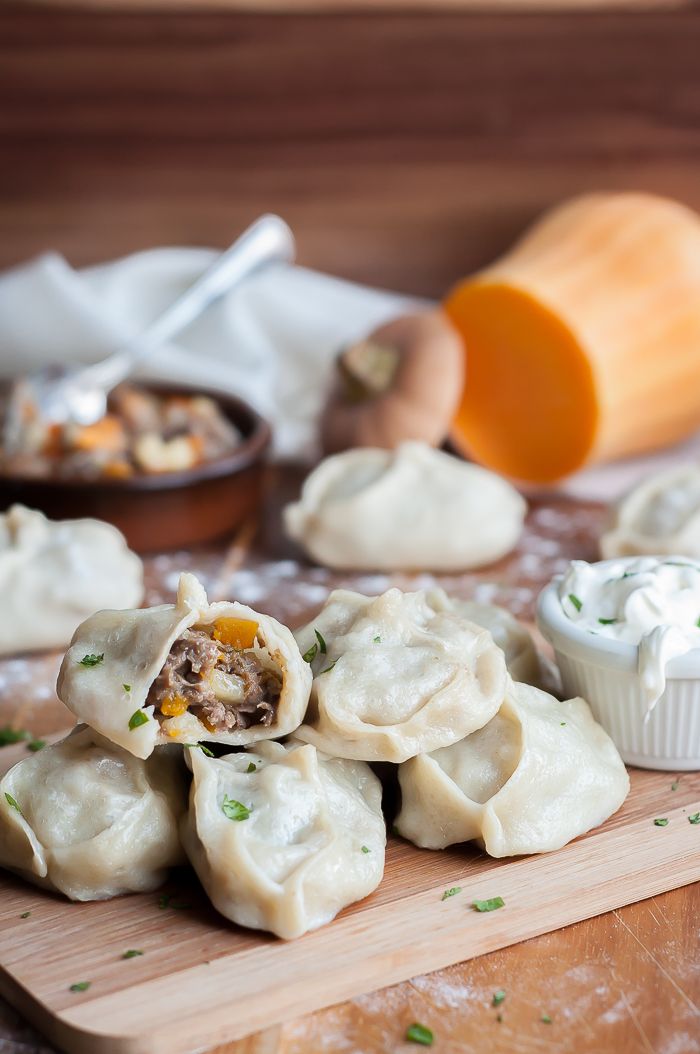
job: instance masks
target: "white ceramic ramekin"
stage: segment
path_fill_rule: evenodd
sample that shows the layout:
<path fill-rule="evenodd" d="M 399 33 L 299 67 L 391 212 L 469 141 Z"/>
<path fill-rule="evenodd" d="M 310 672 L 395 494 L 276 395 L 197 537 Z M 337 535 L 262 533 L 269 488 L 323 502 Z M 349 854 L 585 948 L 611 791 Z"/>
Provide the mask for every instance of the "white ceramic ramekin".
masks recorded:
<path fill-rule="evenodd" d="M 596 718 L 612 738 L 626 763 L 646 768 L 674 771 L 700 770 L 700 648 L 672 660 L 666 667 L 666 689 L 646 722 L 647 703 L 642 694 L 637 673 L 638 649 L 635 645 L 588 632 L 567 617 L 562 608 L 558 595 L 558 584 L 555 580 L 543 590 L 538 599 L 537 622 L 541 633 L 553 646 L 566 698 L 580 695 L 588 702 Z M 619 565 L 619 559 L 600 563 Z"/>

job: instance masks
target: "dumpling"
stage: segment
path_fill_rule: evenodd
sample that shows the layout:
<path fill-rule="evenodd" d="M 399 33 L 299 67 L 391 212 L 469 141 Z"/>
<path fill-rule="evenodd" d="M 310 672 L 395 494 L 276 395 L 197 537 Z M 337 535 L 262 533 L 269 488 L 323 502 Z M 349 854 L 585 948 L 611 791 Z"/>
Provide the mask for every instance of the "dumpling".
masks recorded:
<path fill-rule="evenodd" d="M 176 603 L 141 610 L 97 612 L 78 628 L 59 672 L 57 694 L 75 715 L 115 743 L 146 759 L 157 744 L 170 742 L 191 743 L 203 740 L 239 745 L 290 734 L 303 720 L 311 685 L 311 671 L 302 658 L 291 631 L 273 619 L 236 602 L 208 603 L 204 588 L 192 574 L 181 575 Z"/>
<path fill-rule="evenodd" d="M 295 735 L 333 756 L 370 761 L 399 761 L 453 743 L 485 724 L 496 714 L 504 695 L 506 679 L 505 657 L 488 632 L 449 611 L 435 611 L 424 592 L 405 593 L 393 588 L 379 597 L 368 597 L 346 590 L 335 590 L 314 620 L 295 634 L 301 651 L 310 662 L 315 674 L 306 722 Z"/>
<path fill-rule="evenodd" d="M 459 616 L 488 630 L 498 646 L 504 652 L 507 669 L 513 680 L 535 685 L 539 685 L 542 675 L 540 660 L 532 637 L 527 628 L 505 609 L 500 606 L 457 598 L 448 595 L 441 589 L 434 589 L 427 592 L 429 604 L 437 610 L 451 610 Z"/>
<path fill-rule="evenodd" d="M 593 718 L 587 703 L 582 698 L 561 702 L 531 686 L 512 683 L 497 716 L 483 728 L 450 747 L 414 758 L 399 767 L 402 806 L 395 823 L 400 834 L 422 848 L 439 849 L 476 838 L 493 858 L 557 850 L 577 836 L 598 825 L 618 809 L 629 792 L 629 776 L 613 742 Z"/>
<path fill-rule="evenodd" d="M 105 607 L 126 608 L 137 606 L 143 599 L 143 565 L 138 556 L 129 550 L 121 533 L 111 525 L 94 519 L 52 522 L 40 512 L 16 504 L 0 516 L 0 591 L 4 600 L 0 609 L 0 654 L 65 648 L 79 623 L 96 609 Z"/>
<path fill-rule="evenodd" d="M 217 911 L 240 925 L 269 931 L 289 940 L 330 921 L 342 908 L 368 895 L 378 886 L 383 875 L 386 833 L 381 807 L 381 784 L 366 764 L 328 758 L 309 745 L 266 742 L 242 752 L 216 759 L 191 751 L 193 775 L 189 810 L 182 822 L 182 837 L 188 856 Z"/>
<path fill-rule="evenodd" d="M 184 769 L 179 751 L 163 748 L 147 761 L 139 760 L 80 725 L 67 738 L 23 759 L 0 780 L 0 865 L 43 887 L 59 891 L 75 901 L 102 900 L 125 893 L 151 891 L 163 883 L 168 868 L 185 862 L 177 825 L 186 804 Z"/>
<path fill-rule="evenodd" d="M 601 539 L 600 547 L 604 559 L 630 555 L 683 555 L 700 558 L 700 464 L 687 464 L 678 466 L 647 478 L 629 492 L 613 510 L 611 526 Z"/>
<path fill-rule="evenodd" d="M 521 532 L 527 503 L 510 484 L 490 471 L 417 442 L 406 442 L 394 450 L 366 448 L 350 450 L 324 460 L 305 481 L 299 502 L 287 506 L 283 513 L 287 533 L 320 563 L 335 568 L 389 570 L 427 569 L 448 571 L 477 567 L 496 561 L 514 548 Z"/>

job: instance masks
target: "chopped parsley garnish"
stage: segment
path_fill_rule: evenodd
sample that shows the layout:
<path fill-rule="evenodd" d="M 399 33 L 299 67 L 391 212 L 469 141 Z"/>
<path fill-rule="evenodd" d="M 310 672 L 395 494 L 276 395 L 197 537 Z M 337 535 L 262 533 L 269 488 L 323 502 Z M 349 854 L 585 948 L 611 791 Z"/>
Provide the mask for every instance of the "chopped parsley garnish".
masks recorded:
<path fill-rule="evenodd" d="M 5 798 L 10 807 L 16 810 L 21 816 L 21 810 L 19 805 L 16 800 L 12 795 L 5 791 Z"/>
<path fill-rule="evenodd" d="M 361 848 L 362 854 L 366 854 L 370 853 L 370 849 L 366 846 L 364 844 Z"/>
<path fill-rule="evenodd" d="M 552 1019 L 550 1015 L 546 1013 L 545 1013 L 543 1014 L 542 1014 L 540 1019 L 542 1023 L 548 1024 L 552 1024 Z"/>
<path fill-rule="evenodd" d="M 37 752 L 43 749 L 46 745 L 46 741 L 42 739 L 33 739 L 27 743 L 27 749 L 32 752 Z"/>
<path fill-rule="evenodd" d="M 406 1040 L 417 1044 L 429 1047 L 433 1045 L 434 1039 L 433 1032 L 425 1026 L 419 1023 L 414 1023 L 407 1029 L 406 1036 Z"/>
<path fill-rule="evenodd" d="M 20 916 L 21 919 L 24 919 L 30 917 L 31 913 L 31 911 L 25 911 L 27 912 L 23 912 Z"/>
<path fill-rule="evenodd" d="M 666 827 L 669 823 L 669 818 L 655 818 L 654 821 L 654 825 L 658 827 Z"/>
<path fill-rule="evenodd" d="M 246 768 L 246 773 L 249 774 L 254 772 L 257 771 L 257 767 L 255 763 L 251 761 L 248 765 L 247 770 Z"/>
<path fill-rule="evenodd" d="M 145 953 L 141 950 L 131 949 L 122 954 L 122 959 L 130 959 L 141 956 Z"/>
<path fill-rule="evenodd" d="M 493 993 L 492 1006 L 498 1006 L 504 1001 L 506 997 L 506 993 L 502 988 Z"/>
<path fill-rule="evenodd" d="M 378 635 L 373 638 L 373 642 L 376 643 L 381 643 L 381 636 Z"/>
<path fill-rule="evenodd" d="M 565 721 L 561 721 L 563 722 L 560 722 L 560 726 L 562 727 L 566 726 L 567 723 Z"/>
<path fill-rule="evenodd" d="M 688 816 L 688 822 L 693 825 L 696 825 L 700 824 L 700 812 L 695 813 Z"/>
<path fill-rule="evenodd" d="M 571 593 L 568 595 L 568 599 L 578 612 L 580 612 L 583 605 L 581 600 L 575 594 Z"/>
<path fill-rule="evenodd" d="M 243 821 L 249 818 L 251 810 L 240 802 L 230 798 L 225 794 L 221 808 L 226 817 L 234 821 Z"/>
<path fill-rule="evenodd" d="M 696 627 L 700 628 L 700 618 L 699 616 L 695 623 Z"/>
<path fill-rule="evenodd" d="M 680 780 L 675 780 L 671 785 L 671 789 L 672 791 L 676 791 L 677 790 L 679 786 Z"/>
<path fill-rule="evenodd" d="M 86 667 L 94 667 L 102 663 L 104 659 L 104 653 L 98 655 L 94 654 L 86 654 L 83 658 L 79 660 L 79 664 Z"/>
<path fill-rule="evenodd" d="M 461 892 L 461 887 L 451 887 L 443 892 L 441 899 L 443 901 L 456 895 Z"/>
<path fill-rule="evenodd" d="M 602 625 L 609 625 L 616 624 L 619 620 L 616 618 L 598 618 L 598 622 Z"/>
<path fill-rule="evenodd" d="M 314 631 L 319 647 L 321 654 L 327 654 L 327 646 L 325 640 L 319 631 L 315 629 Z"/>
<path fill-rule="evenodd" d="M 124 683 L 122 686 L 125 692 L 130 693 L 131 691 L 131 685 L 129 684 Z"/>
<path fill-rule="evenodd" d="M 31 733 L 26 730 L 14 729 L 9 726 L 0 728 L 0 747 L 15 744 L 22 741 L 31 739 Z"/>
<path fill-rule="evenodd" d="M 201 743 L 187 743 L 182 745 L 189 749 L 197 749 L 201 750 L 204 755 L 212 758 L 216 755 L 207 747 Z"/>
<path fill-rule="evenodd" d="M 88 990 L 91 985 L 91 981 L 83 981 L 72 984 L 69 989 L 72 992 L 83 992 Z"/>
<path fill-rule="evenodd" d="M 335 660 L 333 663 L 321 672 L 321 674 L 324 674 L 331 671 L 335 666 L 338 660 Z"/>
<path fill-rule="evenodd" d="M 471 907 L 478 912 L 489 912 L 505 906 L 505 903 L 502 897 L 498 896 L 484 900 L 476 900 L 472 902 Z"/>
<path fill-rule="evenodd" d="M 130 730 L 134 730 L 139 727 L 148 722 L 148 717 L 144 711 L 138 708 L 134 713 L 129 720 L 128 726 Z"/>

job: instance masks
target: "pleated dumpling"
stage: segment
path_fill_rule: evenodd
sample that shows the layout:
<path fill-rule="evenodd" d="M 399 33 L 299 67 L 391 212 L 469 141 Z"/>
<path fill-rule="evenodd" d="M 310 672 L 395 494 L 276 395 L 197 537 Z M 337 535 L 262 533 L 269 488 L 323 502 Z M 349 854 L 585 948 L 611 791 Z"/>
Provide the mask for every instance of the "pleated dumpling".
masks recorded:
<path fill-rule="evenodd" d="M 497 716 L 483 728 L 450 747 L 414 758 L 399 767 L 402 806 L 395 823 L 400 834 L 420 847 L 437 849 L 476 838 L 491 856 L 497 857 L 553 851 L 605 820 L 621 806 L 629 790 L 629 776 L 613 742 L 593 718 L 587 703 L 582 698 L 561 702 L 534 687 L 512 683 Z"/>
<path fill-rule="evenodd" d="M 168 869 L 184 862 L 177 824 L 186 804 L 185 773 L 180 751 L 162 748 L 147 761 L 138 759 L 81 725 L 66 738 L 18 762 L 0 781 L 0 864 L 38 885 L 61 892 L 74 901 L 102 900 L 121 894 L 153 890 L 163 883 Z"/>
<path fill-rule="evenodd" d="M 368 597 L 346 590 L 335 590 L 314 620 L 296 634 L 300 649 L 313 666 L 314 678 L 306 722 L 295 735 L 334 756 L 370 761 L 402 762 L 410 757 L 454 743 L 485 724 L 495 715 L 503 698 L 506 681 L 505 657 L 486 630 L 457 616 L 452 610 L 435 611 L 424 592 L 405 593 L 393 588 L 380 597 Z"/>
<path fill-rule="evenodd" d="M 381 784 L 366 764 L 328 758 L 309 745 L 266 742 L 219 759 L 208 758 L 199 751 L 190 752 L 193 775 L 189 810 L 181 825 L 184 847 L 212 903 L 222 915 L 243 926 L 270 931 L 287 940 L 329 922 L 342 908 L 368 895 L 378 886 L 383 875 L 386 833 L 381 807 Z"/>
<path fill-rule="evenodd" d="M 373 448 L 352 449 L 325 459 L 305 481 L 299 501 L 284 508 L 286 532 L 322 565 L 346 569 L 388 570 L 462 570 L 494 562 L 513 549 L 520 535 L 527 506 L 515 487 L 496 474 L 419 442 L 409 441 L 392 450 Z"/>
<path fill-rule="evenodd" d="M 610 526 L 601 539 L 600 547 L 603 558 L 612 558 L 629 555 L 683 555 L 700 558 L 700 464 L 691 463 L 674 467 L 649 477 L 637 485 L 613 508 Z"/>
<path fill-rule="evenodd" d="M 147 758 L 157 744 L 170 742 L 191 743 L 206 740 L 238 745 L 292 733 L 304 718 L 312 677 L 290 630 L 271 617 L 234 602 L 208 603 L 204 588 L 192 574 L 181 575 L 176 604 L 129 611 L 101 611 L 90 617 L 78 628 L 60 669 L 57 692 L 76 717 L 140 758 Z"/>
<path fill-rule="evenodd" d="M 448 596 L 441 588 L 428 591 L 428 600 L 431 606 L 437 610 L 451 610 L 459 616 L 488 630 L 499 648 L 504 652 L 507 669 L 513 680 L 538 685 L 543 676 L 540 661 L 532 636 L 526 627 L 521 623 L 508 611 L 500 606 Z"/>

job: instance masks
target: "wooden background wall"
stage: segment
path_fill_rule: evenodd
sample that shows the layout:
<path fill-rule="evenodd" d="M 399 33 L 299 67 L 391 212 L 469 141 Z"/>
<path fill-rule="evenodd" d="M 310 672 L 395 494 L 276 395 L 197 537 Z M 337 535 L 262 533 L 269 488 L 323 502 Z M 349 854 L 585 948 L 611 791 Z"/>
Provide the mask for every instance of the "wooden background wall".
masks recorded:
<path fill-rule="evenodd" d="M 646 188 L 680 197 L 700 208 L 700 6 L 632 11 L 438 12 L 363 11 L 272 15 L 228 11 L 84 11 L 0 3 L 0 267 L 55 246 L 77 265 L 160 243 L 224 244 L 261 210 L 278 210 L 298 231 L 302 262 L 350 277 L 426 294 L 439 294 L 456 277 L 491 259 L 544 205 L 589 188 Z"/>

